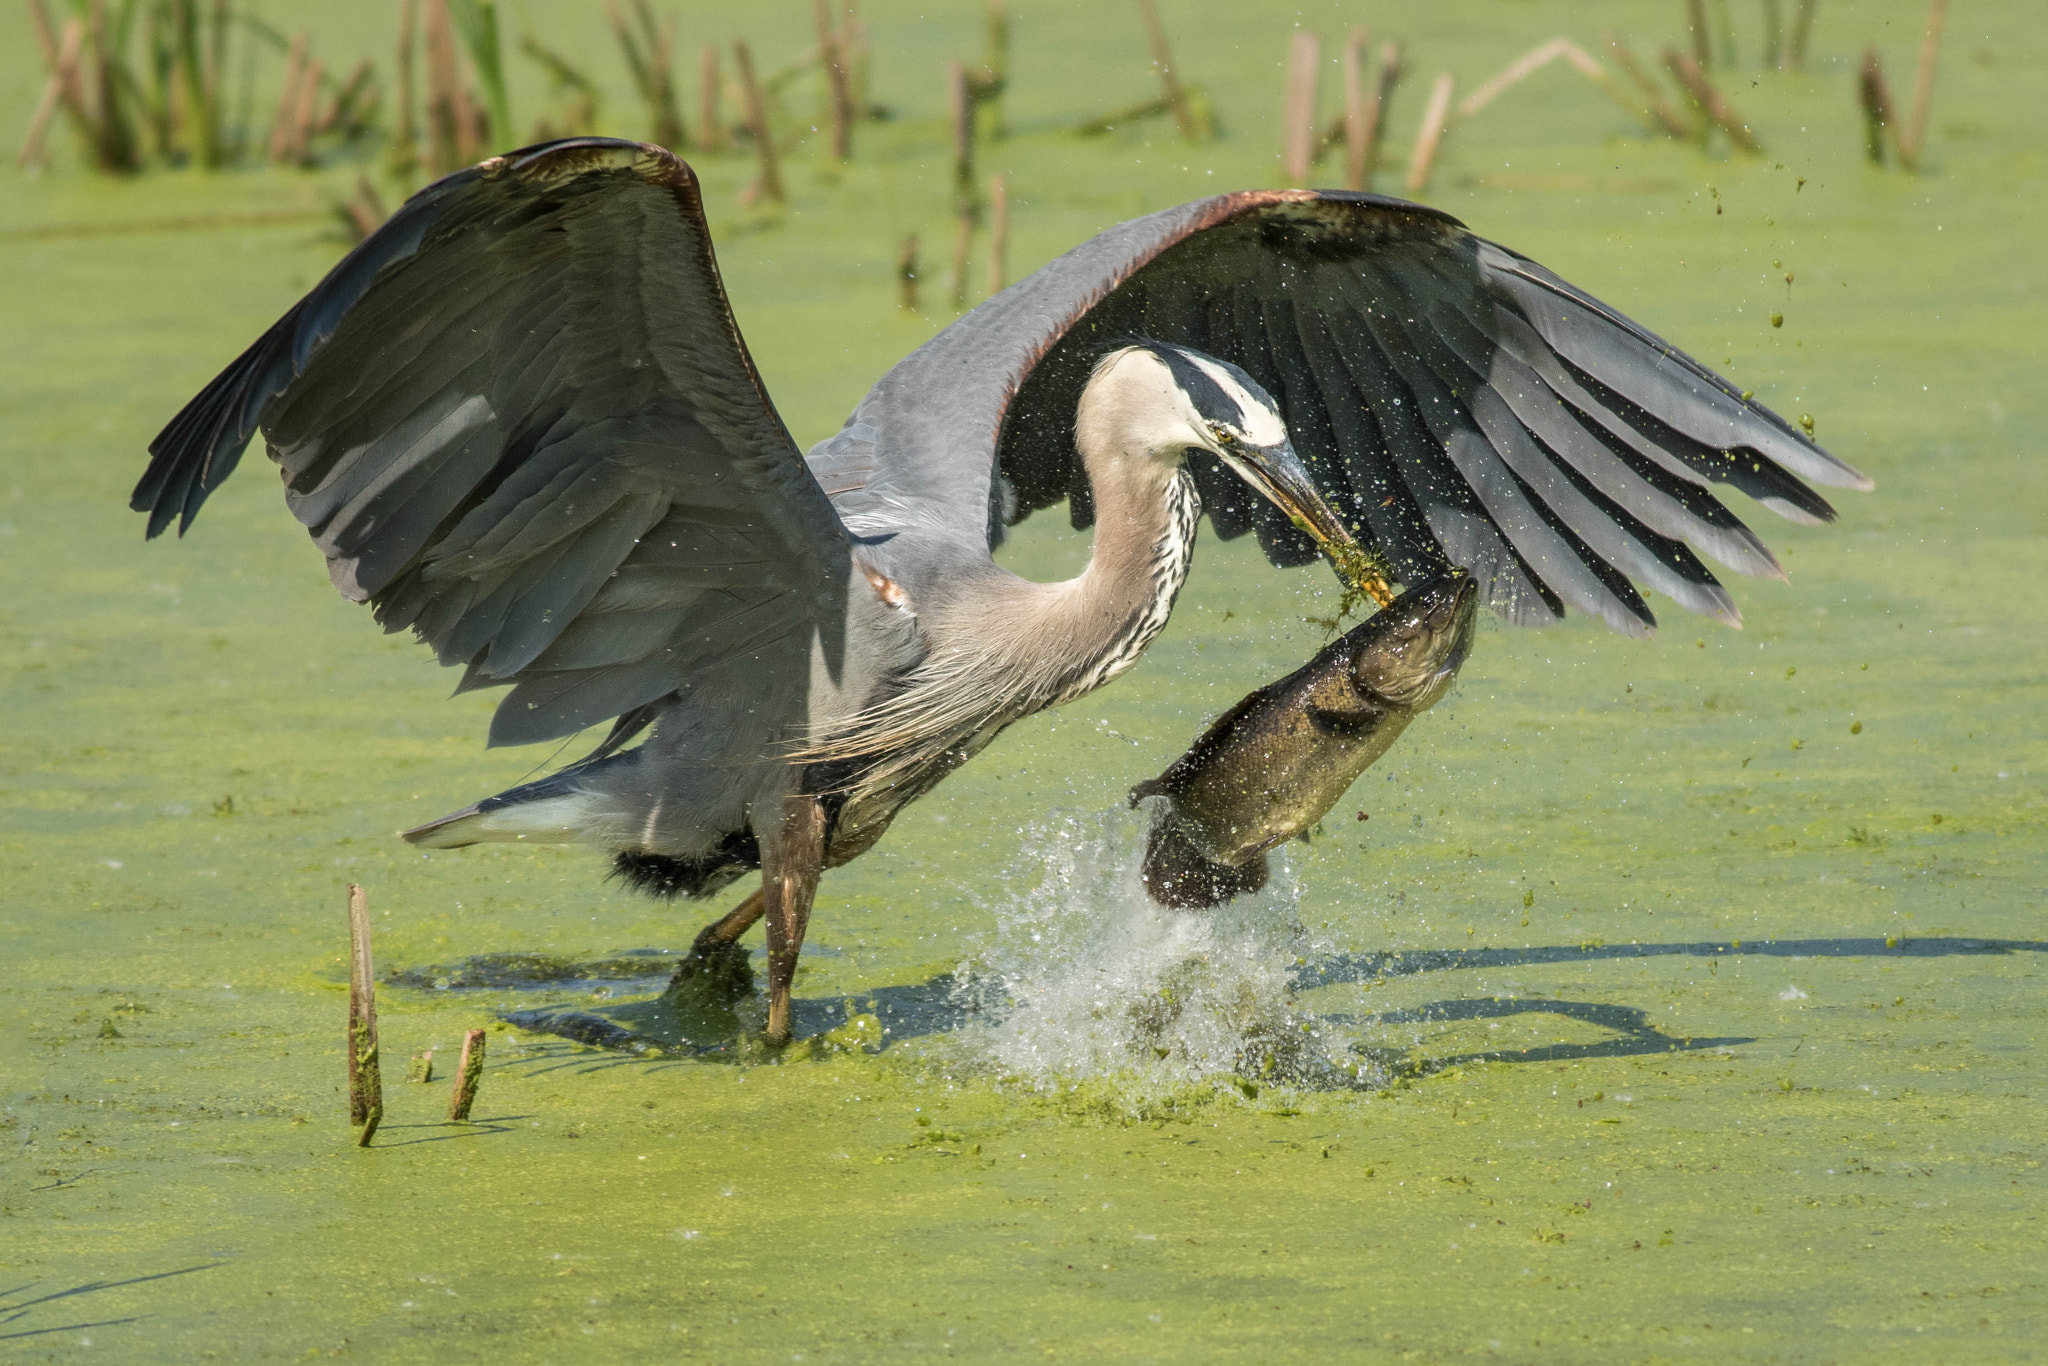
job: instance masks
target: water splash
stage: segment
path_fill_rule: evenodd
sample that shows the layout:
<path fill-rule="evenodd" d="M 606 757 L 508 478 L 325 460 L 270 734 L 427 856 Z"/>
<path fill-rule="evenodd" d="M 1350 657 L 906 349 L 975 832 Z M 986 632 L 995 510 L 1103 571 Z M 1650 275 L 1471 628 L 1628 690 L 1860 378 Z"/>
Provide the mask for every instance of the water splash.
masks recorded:
<path fill-rule="evenodd" d="M 1299 890 L 1284 856 L 1276 854 L 1265 890 L 1204 911 L 1173 910 L 1153 903 L 1138 873 L 1153 802 L 1136 812 L 1069 813 L 1025 832 L 1024 848 L 1004 885 L 1022 889 L 994 907 L 998 928 L 983 951 L 963 965 L 961 995 L 981 1012 L 983 1021 L 960 1032 L 959 1043 L 987 1067 L 1046 1086 L 1059 1081 L 1106 1080 L 1153 1095 L 1194 1084 L 1230 1081 L 1247 1090 L 1265 1082 L 1329 1088 L 1375 1085 L 1380 1079 L 1369 1065 L 1362 1069 L 1347 1032 L 1299 1005 L 1290 982 L 1295 965 L 1320 950 L 1298 918 Z"/>

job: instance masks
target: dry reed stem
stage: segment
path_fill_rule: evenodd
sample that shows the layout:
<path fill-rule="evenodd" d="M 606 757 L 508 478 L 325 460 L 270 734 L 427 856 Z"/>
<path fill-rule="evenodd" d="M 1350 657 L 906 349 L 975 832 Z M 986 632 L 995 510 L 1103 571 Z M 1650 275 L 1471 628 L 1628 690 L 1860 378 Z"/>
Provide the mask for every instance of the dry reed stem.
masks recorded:
<path fill-rule="evenodd" d="M 1924 146 L 1928 120 L 1931 112 L 1931 98 L 1949 0 L 1930 0 L 1925 32 L 1918 57 L 1913 102 L 1906 126 L 1900 139 L 1903 160 L 1909 169 L 1917 169 Z"/>
<path fill-rule="evenodd" d="M 1405 189 L 1410 196 L 1416 196 L 1426 191 L 1443 138 L 1447 131 L 1453 92 L 1453 77 L 1448 71 L 1439 73 L 1435 79 L 1411 156 Z"/>
<path fill-rule="evenodd" d="M 294 165 L 308 165 L 310 141 L 314 126 L 316 108 L 325 67 L 319 59 L 310 59 L 302 73 L 298 99 L 292 115 L 288 162 Z"/>
<path fill-rule="evenodd" d="M 899 256 L 896 274 L 899 287 L 899 306 L 904 312 L 919 312 L 918 284 L 918 237 L 914 232 L 904 238 Z"/>
<path fill-rule="evenodd" d="M 96 157 L 101 169 L 117 172 L 131 172 L 139 169 L 135 138 L 125 110 L 124 74 L 110 40 L 106 9 L 103 0 L 92 0 L 87 12 L 87 47 L 91 55 L 92 82 L 87 92 L 92 123 L 98 135 Z"/>
<path fill-rule="evenodd" d="M 308 33 L 302 31 L 293 36 L 287 55 L 285 72 L 281 83 L 278 104 L 267 149 L 268 159 L 274 163 L 289 162 L 292 143 L 292 127 L 299 101 L 299 93 L 307 60 Z"/>
<path fill-rule="evenodd" d="M 379 194 L 366 174 L 359 173 L 354 195 L 342 205 L 342 209 L 358 239 L 366 238 L 377 230 L 389 216 Z"/>
<path fill-rule="evenodd" d="M 1009 216 L 1006 177 L 999 173 L 991 176 L 989 190 L 990 226 L 989 293 L 992 297 L 1007 286 L 1007 257 L 1009 241 Z"/>
<path fill-rule="evenodd" d="M 1690 142 L 1697 136 L 1696 131 L 1682 120 L 1666 99 L 1663 91 L 1624 41 L 1612 33 L 1604 33 L 1603 38 L 1617 64 L 1636 86 L 1642 98 L 1642 111 L 1655 127 L 1677 140 Z"/>
<path fill-rule="evenodd" d="M 465 106 L 451 23 L 445 0 L 424 0 L 423 25 L 427 64 L 428 88 L 426 111 L 429 140 L 429 170 L 437 176 L 456 169 L 465 147 Z"/>
<path fill-rule="evenodd" d="M 725 136 L 720 97 L 722 78 L 719 50 L 716 45 L 708 44 L 702 47 L 699 69 L 699 109 L 697 143 L 699 149 L 712 153 L 723 152 L 725 145 Z"/>
<path fill-rule="evenodd" d="M 49 125 L 58 107 L 66 102 L 67 92 L 76 86 L 77 68 L 83 41 L 83 24 L 75 17 L 66 23 L 46 84 L 17 159 L 17 166 L 24 169 L 33 164 L 40 164 L 43 158 L 42 145 Z"/>
<path fill-rule="evenodd" d="M 358 884 L 348 884 L 351 971 L 348 1036 L 348 1085 L 351 1124 L 364 1126 L 357 1143 L 367 1148 L 383 1114 L 370 926 L 366 893 Z"/>
<path fill-rule="evenodd" d="M 1403 50 L 1399 42 L 1389 42 L 1382 45 L 1377 55 L 1377 72 L 1366 113 L 1365 153 L 1360 176 L 1363 189 L 1371 190 L 1382 151 L 1390 106 L 1394 88 L 1405 73 Z"/>
<path fill-rule="evenodd" d="M 448 1113 L 448 1123 L 468 1122 L 478 1089 L 484 1064 L 487 1044 L 486 1030 L 473 1027 L 465 1033 Z"/>
<path fill-rule="evenodd" d="M 1714 124 L 1720 127 L 1737 149 L 1752 154 L 1762 154 L 1763 146 L 1745 121 L 1712 84 L 1702 69 L 1692 58 L 1673 48 L 1666 48 L 1664 55 L 1666 65 L 1694 103 Z"/>
<path fill-rule="evenodd" d="M 976 217 L 971 204 L 962 204 L 957 217 L 955 241 L 949 277 L 949 296 L 953 308 L 958 310 L 966 308 L 968 266 L 972 239 L 976 225 Z"/>
<path fill-rule="evenodd" d="M 957 59 L 949 61 L 946 68 L 947 94 L 953 154 L 953 174 L 956 202 L 964 202 L 971 194 L 974 150 L 973 99 L 963 63 Z"/>
<path fill-rule="evenodd" d="M 1570 41 L 1559 36 L 1541 44 L 1516 59 L 1485 82 L 1457 105 L 1456 117 L 1461 120 L 1474 116 L 1506 90 L 1564 54 L 1564 50 L 1571 47 Z"/>
<path fill-rule="evenodd" d="M 1297 30 L 1291 39 L 1283 108 L 1282 139 L 1282 173 L 1290 183 L 1301 184 L 1307 182 L 1314 161 L 1316 146 L 1316 113 L 1320 56 L 1320 41 L 1317 35 L 1305 30 Z"/>
<path fill-rule="evenodd" d="M 736 39 L 733 44 L 734 56 L 746 109 L 747 121 L 755 142 L 760 162 L 760 169 L 756 180 L 749 190 L 750 200 L 763 198 L 778 205 L 786 201 L 765 101 L 755 74 L 751 49 L 744 39 Z"/>
<path fill-rule="evenodd" d="M 388 160 L 392 171 L 402 177 L 409 177 L 419 165 L 418 130 L 414 120 L 417 101 L 416 56 L 419 0 L 402 0 L 395 63 L 397 87 L 397 104 Z"/>
<path fill-rule="evenodd" d="M 1173 62 L 1168 37 L 1154 0 L 1135 0 L 1145 27 L 1155 66 L 1159 74 L 1164 102 L 1172 112 L 1179 132 L 1187 140 L 1196 140 L 1202 136 L 1202 130 Z"/>
<path fill-rule="evenodd" d="M 1898 135 L 1893 103 L 1879 54 L 1874 46 L 1867 46 L 1859 72 L 1858 99 L 1865 126 L 1865 150 L 1867 159 L 1874 165 L 1883 166 L 1887 140 L 1898 150 Z"/>
<path fill-rule="evenodd" d="M 61 61 L 63 42 L 54 30 L 42 0 L 27 0 L 45 67 L 55 76 L 61 77 L 60 102 L 73 126 L 74 131 L 90 156 L 95 155 L 99 137 L 93 127 L 85 96 L 83 78 L 84 22 L 75 17 L 67 22 L 66 28 L 76 25 L 79 31 L 79 49 L 68 66 Z"/>
<path fill-rule="evenodd" d="M 678 149 L 685 145 L 686 138 L 673 83 L 673 20 L 665 25 L 658 23 L 646 0 L 633 0 L 633 13 L 641 28 L 637 38 L 610 0 L 605 8 L 636 84 L 649 109 L 652 140 L 663 147 Z"/>
<path fill-rule="evenodd" d="M 1346 152 L 1344 185 L 1348 190 L 1359 191 L 1365 190 L 1365 164 L 1368 114 L 1364 74 L 1365 50 L 1369 41 L 1368 31 L 1360 25 L 1352 29 L 1347 37 L 1342 59 L 1343 129 Z"/>
<path fill-rule="evenodd" d="M 985 52 L 983 68 L 974 82 L 977 103 L 989 109 L 988 132 L 996 141 L 1007 138 L 1009 133 L 1002 97 L 1008 83 L 1011 31 L 1007 0 L 986 0 L 984 20 L 985 34 Z"/>
<path fill-rule="evenodd" d="M 830 144 L 834 159 L 844 165 L 852 157 L 852 128 L 854 116 L 850 81 L 846 65 L 844 34 L 830 23 L 827 0 L 813 0 L 813 15 L 818 37 L 819 57 L 828 92 L 830 123 Z"/>
<path fill-rule="evenodd" d="M 1690 49 L 1693 60 L 1703 69 L 1712 65 L 1711 41 L 1705 5 L 1705 0 L 1685 0 L 1686 19 Z"/>
<path fill-rule="evenodd" d="M 1818 0 L 1800 0 L 1794 19 L 1787 45 L 1787 63 L 1793 70 L 1803 70 Z"/>

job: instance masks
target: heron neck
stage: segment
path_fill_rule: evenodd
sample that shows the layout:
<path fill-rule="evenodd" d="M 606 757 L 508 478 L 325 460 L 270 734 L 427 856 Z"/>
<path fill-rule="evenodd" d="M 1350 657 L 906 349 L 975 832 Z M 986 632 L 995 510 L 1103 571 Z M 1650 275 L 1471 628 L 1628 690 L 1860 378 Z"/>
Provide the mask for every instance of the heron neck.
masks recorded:
<path fill-rule="evenodd" d="M 1064 701 L 1103 685 L 1129 668 L 1163 628 L 1188 573 L 1201 505 L 1191 475 L 1180 465 L 1165 466 L 1154 460 L 1124 456 L 1107 460 L 1087 459 L 1095 508 L 1094 538 L 1089 562 L 1080 575 L 1061 584 L 1049 585 L 1055 602 L 1047 624 L 1059 639 L 1049 643 L 1072 667 L 1055 700 Z"/>

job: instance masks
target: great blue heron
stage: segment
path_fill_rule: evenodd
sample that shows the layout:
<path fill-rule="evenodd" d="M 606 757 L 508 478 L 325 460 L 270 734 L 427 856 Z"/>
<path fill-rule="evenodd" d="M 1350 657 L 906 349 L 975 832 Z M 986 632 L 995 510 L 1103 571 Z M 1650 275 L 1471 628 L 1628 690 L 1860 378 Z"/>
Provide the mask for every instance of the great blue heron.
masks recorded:
<path fill-rule="evenodd" d="M 190 521 L 260 428 L 338 589 L 465 669 L 460 688 L 511 685 L 490 726 L 493 746 L 545 741 L 611 721 L 596 751 L 564 769 L 406 833 L 429 848 L 493 840 L 588 840 L 613 852 L 619 873 L 655 893 L 706 895 L 759 866 L 762 889 L 700 935 L 693 959 L 713 960 L 766 912 L 772 1041 L 789 1037 L 789 991 L 819 873 L 869 849 L 898 812 L 1021 717 L 1079 696 L 1124 672 L 1162 627 L 1186 573 L 1201 512 L 1225 539 L 1252 530 L 1273 563 L 1299 566 L 1360 536 L 1403 581 L 1464 565 L 1493 609 L 1513 622 L 1553 621 L 1572 607 L 1639 635 L 1655 621 L 1631 579 L 1732 624 L 1736 605 L 1688 545 L 1745 574 L 1782 574 L 1767 548 L 1708 491 L 1726 482 L 1797 522 L 1834 515 L 1804 482 L 1866 488 L 1870 482 L 1708 370 L 1555 275 L 1431 208 L 1366 194 L 1276 189 L 1221 195 L 1114 226 L 971 311 L 885 374 L 838 433 L 801 453 L 764 390 L 723 294 L 694 173 L 660 147 L 583 137 L 496 157 L 428 186 L 347 257 L 168 424 L 132 500 L 153 535 Z M 1088 568 L 1064 583 L 1029 583 L 992 560 L 1007 525 L 1063 499 L 1095 535 Z"/>

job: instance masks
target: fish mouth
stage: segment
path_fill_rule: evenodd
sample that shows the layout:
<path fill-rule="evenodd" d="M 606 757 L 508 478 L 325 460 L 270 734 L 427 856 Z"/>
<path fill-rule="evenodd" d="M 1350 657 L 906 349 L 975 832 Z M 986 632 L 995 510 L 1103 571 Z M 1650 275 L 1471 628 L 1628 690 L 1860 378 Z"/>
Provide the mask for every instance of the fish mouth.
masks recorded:
<path fill-rule="evenodd" d="M 1227 445 L 1216 452 L 1222 461 L 1315 541 L 1345 582 L 1372 597 L 1384 609 L 1396 600 L 1385 573 L 1372 554 L 1359 544 L 1321 494 L 1289 442 L 1284 441 L 1272 446 Z"/>
<path fill-rule="evenodd" d="M 1353 663 L 1354 680 L 1365 692 L 1386 703 L 1414 710 L 1426 709 L 1445 696 L 1470 652 L 1476 626 L 1477 590 L 1472 577 L 1460 568 L 1411 589 L 1368 623 Z"/>

